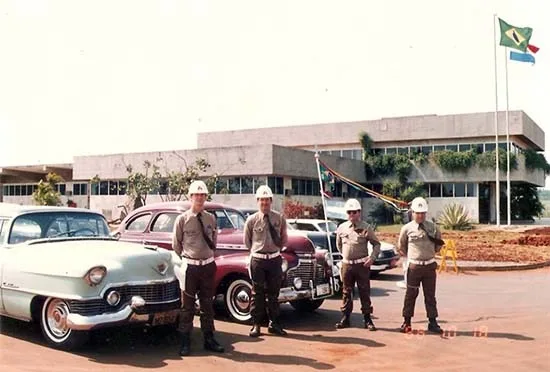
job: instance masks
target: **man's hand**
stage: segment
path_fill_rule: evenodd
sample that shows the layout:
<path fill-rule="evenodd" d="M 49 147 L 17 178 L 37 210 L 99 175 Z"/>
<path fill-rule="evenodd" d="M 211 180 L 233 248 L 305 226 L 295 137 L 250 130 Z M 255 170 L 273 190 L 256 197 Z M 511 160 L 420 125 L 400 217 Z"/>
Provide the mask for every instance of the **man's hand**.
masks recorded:
<path fill-rule="evenodd" d="M 373 263 L 372 257 L 371 259 L 370 256 L 364 264 L 364 267 L 370 267 Z"/>

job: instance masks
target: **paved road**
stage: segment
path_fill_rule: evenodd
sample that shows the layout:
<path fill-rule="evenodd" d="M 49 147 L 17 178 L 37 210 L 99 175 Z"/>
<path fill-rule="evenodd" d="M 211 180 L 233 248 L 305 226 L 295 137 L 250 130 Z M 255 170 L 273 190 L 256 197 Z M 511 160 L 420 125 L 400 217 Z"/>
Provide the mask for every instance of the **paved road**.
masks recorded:
<path fill-rule="evenodd" d="M 283 305 L 283 320 L 290 333 L 287 338 L 265 336 L 255 340 L 246 336 L 250 327 L 217 320 L 218 337 L 228 348 L 227 354 L 213 356 L 202 352 L 200 342 L 200 334 L 196 331 L 193 345 L 194 355 L 183 361 L 175 355 L 179 342 L 176 334 L 170 332 L 127 329 L 96 334 L 86 348 L 76 353 L 69 353 L 53 350 L 43 345 L 39 332 L 28 324 L 3 318 L 0 339 L 0 358 L 2 371 L 128 371 L 158 369 L 164 371 L 283 371 L 305 371 L 324 370 L 347 371 L 383 370 L 388 371 L 460 371 L 469 370 L 500 371 L 550 371 L 550 268 L 532 271 L 504 273 L 479 272 L 456 275 L 450 273 L 441 275 L 438 284 L 438 299 L 442 326 L 448 331 L 445 337 L 422 334 L 426 326 L 422 299 L 418 300 L 414 334 L 406 336 L 396 332 L 401 322 L 400 313 L 404 292 L 396 286 L 400 271 L 395 270 L 373 281 L 373 298 L 378 332 L 369 332 L 361 328 L 361 317 L 357 312 L 359 305 L 357 300 L 352 329 L 336 331 L 332 326 L 339 318 L 338 299 L 328 300 L 318 312 L 308 315 L 298 315 L 287 305 Z"/>

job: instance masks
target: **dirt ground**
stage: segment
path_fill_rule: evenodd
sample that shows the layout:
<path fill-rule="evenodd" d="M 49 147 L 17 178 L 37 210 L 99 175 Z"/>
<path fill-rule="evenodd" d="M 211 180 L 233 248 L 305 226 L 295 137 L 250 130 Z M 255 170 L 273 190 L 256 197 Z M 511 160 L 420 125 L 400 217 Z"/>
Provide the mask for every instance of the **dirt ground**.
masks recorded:
<path fill-rule="evenodd" d="M 484 261 L 501 261 L 531 263 L 536 263 L 550 260 L 550 227 L 536 228 L 526 229 L 520 232 L 494 229 L 493 230 L 479 229 L 464 232 L 458 231 L 443 231 L 442 235 L 444 239 L 451 239 L 455 241 L 459 260 Z M 397 245 L 398 233 L 388 232 L 378 233 L 380 239 Z"/>

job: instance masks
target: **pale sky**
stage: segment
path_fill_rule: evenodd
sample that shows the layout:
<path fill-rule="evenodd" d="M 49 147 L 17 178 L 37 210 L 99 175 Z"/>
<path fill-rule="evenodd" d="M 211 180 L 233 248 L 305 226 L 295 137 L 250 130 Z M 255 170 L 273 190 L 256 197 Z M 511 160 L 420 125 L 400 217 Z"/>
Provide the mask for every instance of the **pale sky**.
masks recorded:
<path fill-rule="evenodd" d="M 0 166 L 73 161 L 72 156 L 94 154 L 196 148 L 196 132 L 340 121 L 364 120 L 385 117 L 427 114 L 447 114 L 494 110 L 493 13 L 515 26 L 529 26 L 534 29 L 531 43 L 540 47 L 535 64 L 509 62 L 509 87 L 510 109 L 522 109 L 546 131 L 546 143 L 550 150 L 550 38 L 549 5 L 543 0 L 508 1 L 392 0 L 381 2 L 366 1 L 278 0 L 101 1 L 0 0 Z M 498 47 L 500 109 L 505 109 L 504 47 Z"/>

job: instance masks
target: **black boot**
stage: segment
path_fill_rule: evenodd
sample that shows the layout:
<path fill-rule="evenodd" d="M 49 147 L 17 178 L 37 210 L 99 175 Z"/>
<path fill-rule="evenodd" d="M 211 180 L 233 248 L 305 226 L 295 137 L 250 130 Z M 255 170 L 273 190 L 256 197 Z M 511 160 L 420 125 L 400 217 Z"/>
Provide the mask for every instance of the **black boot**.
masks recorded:
<path fill-rule="evenodd" d="M 282 336 L 286 336 L 288 334 L 287 333 L 282 327 L 279 323 L 278 321 L 271 321 L 269 325 L 268 330 L 269 333 L 278 335 Z"/>
<path fill-rule="evenodd" d="M 443 332 L 443 330 L 442 330 L 437 322 L 436 318 L 429 318 L 429 320 L 428 331 L 432 333 L 438 334 L 442 334 Z"/>
<path fill-rule="evenodd" d="M 179 355 L 182 356 L 186 356 L 190 354 L 190 334 L 188 333 L 183 333 L 182 336 L 181 345 L 179 351 Z"/>
<path fill-rule="evenodd" d="M 258 324 L 254 324 L 251 330 L 250 331 L 249 336 L 255 338 L 260 336 L 261 334 L 261 326 Z"/>
<path fill-rule="evenodd" d="M 364 327 L 370 331 L 376 331 L 376 328 L 374 324 L 370 315 L 365 315 L 364 318 Z"/>
<path fill-rule="evenodd" d="M 400 332 L 403 333 L 408 333 L 412 331 L 411 320 L 411 318 L 410 317 L 406 317 L 405 316 L 404 321 L 400 328 Z"/>
<path fill-rule="evenodd" d="M 223 353 L 224 352 L 224 348 L 216 341 L 213 335 L 213 332 L 205 332 L 204 335 L 204 349 L 207 350 L 219 353 Z"/>
<path fill-rule="evenodd" d="M 350 327 L 350 317 L 351 316 L 344 314 L 340 321 L 337 324 L 336 322 L 336 327 L 337 329 L 341 329 Z"/>

